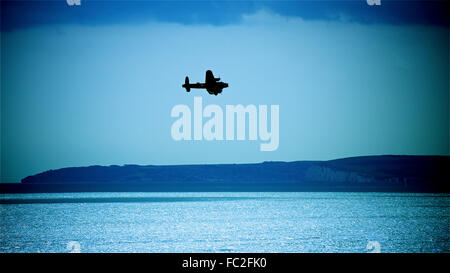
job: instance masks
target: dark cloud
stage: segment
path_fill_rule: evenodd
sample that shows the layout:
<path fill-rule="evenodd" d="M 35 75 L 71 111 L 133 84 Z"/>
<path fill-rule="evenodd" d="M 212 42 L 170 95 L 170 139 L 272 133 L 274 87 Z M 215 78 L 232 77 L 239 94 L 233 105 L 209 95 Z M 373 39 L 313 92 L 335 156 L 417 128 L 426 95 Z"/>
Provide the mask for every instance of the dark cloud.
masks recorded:
<path fill-rule="evenodd" d="M 347 21 L 368 24 L 416 24 L 449 26 L 449 1 L 393 1 L 381 0 L 381 6 L 369 6 L 365 0 L 351 1 L 95 1 L 81 0 L 81 6 L 69 6 L 65 0 L 57 1 L 1 1 L 1 30 L 6 31 L 40 25 L 65 24 L 97 25 L 138 23 L 150 21 L 170 22 L 184 24 L 202 24 L 223 25 L 239 23 L 243 14 L 253 13 L 262 9 L 270 10 L 281 15 L 301 17 L 305 20 L 322 20 L 337 21 L 343 18 Z"/>

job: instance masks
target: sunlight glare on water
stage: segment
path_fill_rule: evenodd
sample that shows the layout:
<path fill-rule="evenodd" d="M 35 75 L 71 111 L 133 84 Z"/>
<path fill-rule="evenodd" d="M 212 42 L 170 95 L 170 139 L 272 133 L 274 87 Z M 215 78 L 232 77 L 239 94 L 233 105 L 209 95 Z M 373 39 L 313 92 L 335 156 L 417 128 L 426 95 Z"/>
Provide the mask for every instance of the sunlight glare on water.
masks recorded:
<path fill-rule="evenodd" d="M 78 247 L 80 252 L 367 252 L 368 242 L 378 242 L 381 252 L 449 252 L 449 218 L 450 194 L 372 193 L 247 193 L 87 193 L 33 194 L 0 194 L 1 235 L 0 242 L 0 252 L 69 252 Z"/>

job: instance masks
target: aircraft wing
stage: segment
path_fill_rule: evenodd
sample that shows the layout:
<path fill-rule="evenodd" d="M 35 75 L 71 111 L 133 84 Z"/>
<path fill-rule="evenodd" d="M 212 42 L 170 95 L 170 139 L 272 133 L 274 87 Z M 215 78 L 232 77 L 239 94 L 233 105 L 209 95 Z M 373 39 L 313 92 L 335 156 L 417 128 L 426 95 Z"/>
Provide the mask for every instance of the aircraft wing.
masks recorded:
<path fill-rule="evenodd" d="M 213 74 L 211 70 L 207 70 L 206 72 L 205 79 L 205 84 L 209 84 L 210 85 L 215 83 L 216 82 Z"/>

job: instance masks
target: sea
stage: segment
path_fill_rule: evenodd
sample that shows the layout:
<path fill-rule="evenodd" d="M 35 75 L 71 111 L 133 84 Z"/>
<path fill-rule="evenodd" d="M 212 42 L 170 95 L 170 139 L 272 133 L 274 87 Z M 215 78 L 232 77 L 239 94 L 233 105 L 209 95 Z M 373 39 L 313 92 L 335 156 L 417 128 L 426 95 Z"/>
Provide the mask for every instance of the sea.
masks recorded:
<path fill-rule="evenodd" d="M 316 253 L 367 252 L 449 252 L 450 194 L 307 192 L 193 192 L 124 193 L 53 193 L 31 194 L 0 194 L 0 252 L 115 252 L 199 252 L 203 253 L 224 252 Z"/>

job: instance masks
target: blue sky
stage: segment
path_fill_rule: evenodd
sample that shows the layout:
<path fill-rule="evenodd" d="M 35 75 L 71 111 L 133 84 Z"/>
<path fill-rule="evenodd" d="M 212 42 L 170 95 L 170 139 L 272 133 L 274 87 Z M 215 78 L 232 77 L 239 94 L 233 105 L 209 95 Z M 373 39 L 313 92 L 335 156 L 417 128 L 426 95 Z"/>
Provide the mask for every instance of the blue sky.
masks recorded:
<path fill-rule="evenodd" d="M 50 169 L 74 166 L 122 164 L 182 164 L 258 162 L 269 160 L 324 160 L 350 156 L 384 154 L 449 154 L 449 35 L 448 18 L 441 13 L 449 6 L 444 2 L 382 1 L 381 7 L 368 6 L 364 1 L 278 1 L 196 1 L 131 1 L 83 1 L 80 7 L 69 6 L 63 1 L 39 2 L 35 1 L 1 2 L 1 182 L 16 182 L 26 176 Z M 193 107 L 193 96 L 202 96 L 204 105 L 217 104 L 225 108 L 226 104 L 280 105 L 280 146 L 275 152 L 260 152 L 259 141 L 173 141 L 169 131 L 175 119 L 170 117 L 171 108 L 179 103 Z M 187 93 L 180 87 L 187 74 L 194 81 L 202 81 L 208 68 L 231 85 L 217 98 L 199 90 Z"/>

